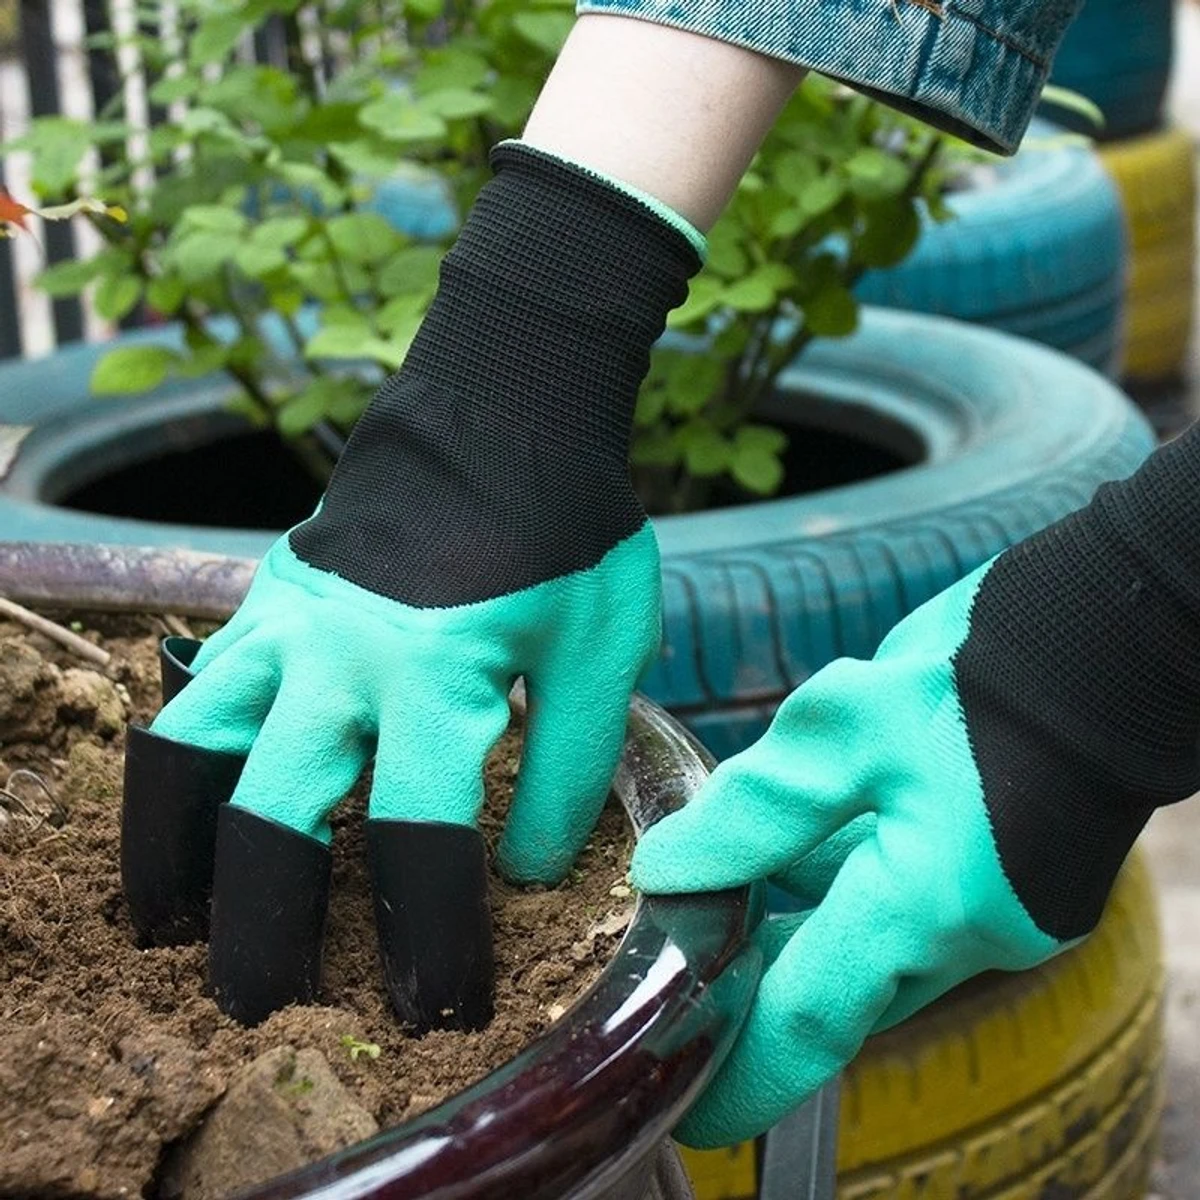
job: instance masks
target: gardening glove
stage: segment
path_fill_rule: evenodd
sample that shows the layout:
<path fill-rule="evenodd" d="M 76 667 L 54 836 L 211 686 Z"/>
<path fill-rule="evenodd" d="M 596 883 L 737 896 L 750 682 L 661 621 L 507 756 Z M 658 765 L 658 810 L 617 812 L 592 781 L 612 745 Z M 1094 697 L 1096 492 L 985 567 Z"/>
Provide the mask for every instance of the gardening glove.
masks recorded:
<path fill-rule="evenodd" d="M 728 888 L 766 877 L 815 903 L 808 913 L 768 920 L 758 932 L 769 965 L 735 1048 L 678 1132 L 696 1147 L 734 1143 L 765 1130 L 850 1062 L 869 1033 L 892 1026 L 980 970 L 1026 970 L 1071 945 L 1095 927 L 1119 867 L 1153 809 L 1200 791 L 1200 427 L 1195 427 L 1123 483 L 1104 486 L 1089 506 L 989 562 L 899 623 L 871 661 L 838 660 L 818 673 L 784 703 L 762 741 L 718 767 L 697 799 L 644 834 L 633 858 L 633 880 L 647 892 Z"/>
<path fill-rule="evenodd" d="M 146 913 L 135 894 L 162 847 L 138 843 L 143 809 L 164 800 L 160 764 L 138 765 L 146 736 L 201 751 L 203 808 L 233 792 L 217 819 L 209 971 L 221 1006 L 248 1021 L 315 992 L 329 872 L 330 813 L 375 756 L 367 832 L 385 974 L 401 1019 L 415 1025 L 483 1025 L 491 1014 L 491 950 L 483 840 L 474 826 L 483 800 L 482 763 L 509 721 L 508 692 L 523 677 L 529 704 L 524 749 L 513 805 L 497 852 L 502 871 L 514 881 L 554 884 L 565 875 L 598 819 L 622 746 L 630 693 L 660 644 L 660 579 L 656 538 L 630 482 L 627 459 L 634 405 L 653 345 L 700 263 L 701 236 L 671 212 L 594 174 L 521 143 L 504 143 L 493 152 L 494 171 L 441 267 L 439 290 L 401 369 L 381 387 L 354 431 L 317 512 L 269 549 L 238 612 L 197 652 L 193 678 L 134 748 L 127 786 L 127 894 L 143 937 L 166 941 L 194 928 L 205 895 L 192 886 L 184 912 Z M 213 856 L 213 846 L 196 844 L 189 856 Z"/>

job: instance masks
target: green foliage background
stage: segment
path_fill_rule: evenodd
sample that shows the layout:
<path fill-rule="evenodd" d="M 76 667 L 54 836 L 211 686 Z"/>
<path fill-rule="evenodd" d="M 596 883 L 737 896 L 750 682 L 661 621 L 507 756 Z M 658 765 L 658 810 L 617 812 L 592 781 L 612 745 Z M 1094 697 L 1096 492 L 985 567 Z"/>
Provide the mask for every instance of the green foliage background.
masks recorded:
<path fill-rule="evenodd" d="M 324 11 L 316 32 L 323 65 L 309 61 L 297 0 L 181 0 L 175 42 L 163 34 L 161 5 L 142 0 L 135 49 L 154 81 L 149 98 L 179 113 L 139 142 L 118 102 L 90 124 L 56 116 L 36 120 L 27 136 L 1 149 L 31 151 L 36 191 L 44 202 L 94 195 L 128 210 L 127 222 L 91 214 L 106 243 L 96 258 L 52 266 L 39 281 L 54 296 L 90 291 L 99 314 L 117 320 L 141 305 L 184 323 L 186 348 L 119 347 L 100 361 L 91 383 L 101 395 L 144 391 L 168 379 L 224 372 L 237 387 L 230 404 L 258 423 L 272 425 L 320 477 L 329 471 L 328 432 L 348 432 L 383 376 L 400 365 L 435 289 L 443 244 L 416 243 L 367 206 L 380 182 L 398 174 L 438 182 L 462 214 L 487 176 L 486 151 L 504 137 L 517 136 L 573 19 L 573 0 L 349 0 Z M 669 326 L 690 340 L 658 347 L 637 411 L 633 458 L 638 487 L 652 511 L 677 511 L 709 503 L 714 485 L 766 496 L 781 486 L 786 434 L 754 417 L 781 372 L 814 337 L 843 337 L 855 329 L 859 310 L 851 289 L 863 271 L 899 263 L 916 243 L 922 207 L 941 217 L 947 140 L 906 117 L 812 77 L 790 102 L 711 235 L 708 262 Z M 246 63 L 236 51 L 268 18 L 282 21 L 291 55 L 289 70 Z M 114 37 L 93 40 L 112 50 Z"/>

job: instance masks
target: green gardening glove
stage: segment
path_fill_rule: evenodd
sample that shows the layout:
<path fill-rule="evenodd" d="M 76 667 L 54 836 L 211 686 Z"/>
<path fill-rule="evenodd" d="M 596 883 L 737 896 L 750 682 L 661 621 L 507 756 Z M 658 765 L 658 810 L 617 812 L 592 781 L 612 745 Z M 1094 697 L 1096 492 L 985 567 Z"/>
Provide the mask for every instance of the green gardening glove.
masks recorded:
<path fill-rule="evenodd" d="M 660 636 L 659 561 L 655 536 L 630 483 L 627 460 L 633 409 L 652 345 L 699 264 L 698 237 L 678 218 L 584 170 L 517 142 L 494 151 L 495 178 L 484 188 L 442 268 L 439 291 L 400 371 L 383 386 L 359 422 L 316 514 L 279 540 L 267 554 L 239 611 L 197 654 L 192 682 L 154 720 L 152 734 L 184 745 L 246 759 L 223 821 L 239 831 L 218 836 L 212 938 L 245 939 L 258 911 L 222 891 L 225 846 L 261 845 L 256 869 L 286 896 L 317 885 L 286 886 L 287 862 L 303 857 L 315 879 L 330 835 L 329 815 L 374 758 L 368 825 L 377 881 L 398 874 L 415 881 L 437 852 L 420 839 L 437 834 L 482 863 L 482 843 L 474 827 L 483 800 L 482 763 L 508 722 L 508 693 L 518 677 L 525 681 L 529 721 L 515 797 L 498 852 L 500 867 L 512 880 L 553 884 L 564 877 L 599 817 L 621 748 L 631 690 L 657 651 Z M 467 905 L 449 867 L 420 890 L 445 889 L 447 906 Z M 378 907 L 383 922 L 396 905 L 386 896 Z M 256 971 L 246 955 L 231 973 Z"/>
<path fill-rule="evenodd" d="M 769 877 L 815 906 L 807 913 L 767 921 L 758 933 L 769 966 L 736 1047 L 678 1133 L 689 1144 L 714 1147 L 760 1134 L 847 1064 L 869 1033 L 895 1024 L 976 972 L 1030 968 L 1084 936 L 1097 922 L 1116 872 L 1152 809 L 1200 791 L 1200 429 L 1194 429 L 1124 483 L 1106 486 L 1087 508 L 1002 555 L 920 608 L 892 631 L 872 661 L 840 660 L 819 672 L 784 703 L 762 741 L 719 767 L 696 800 L 649 831 L 636 849 L 632 878 L 649 892 L 726 888 Z"/>

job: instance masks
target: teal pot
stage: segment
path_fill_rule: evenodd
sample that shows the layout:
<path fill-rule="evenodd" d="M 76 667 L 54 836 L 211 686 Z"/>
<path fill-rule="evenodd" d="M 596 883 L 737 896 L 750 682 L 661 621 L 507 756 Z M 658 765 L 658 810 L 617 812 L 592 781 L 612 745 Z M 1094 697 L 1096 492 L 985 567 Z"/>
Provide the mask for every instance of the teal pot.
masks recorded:
<path fill-rule="evenodd" d="M 801 491 L 785 498 L 657 520 L 664 571 L 664 648 L 643 689 L 686 721 L 718 758 L 737 751 L 761 733 L 780 699 L 836 656 L 869 656 L 892 625 L 929 597 L 1006 547 L 1085 502 L 1101 482 L 1131 473 L 1154 445 L 1149 426 L 1119 390 L 1095 372 L 1054 351 L 985 329 L 920 315 L 868 310 L 856 336 L 817 344 L 781 380 L 769 414 L 792 434 L 791 477 Z M 101 347 L 75 346 L 41 362 L 0 365 L 0 424 L 25 429 L 0 481 L 0 540 L 10 542 L 122 544 L 258 557 L 281 527 L 308 514 L 315 496 L 304 479 L 273 477 L 266 482 L 269 502 L 283 504 L 293 487 L 295 506 L 268 530 L 198 524 L 197 514 L 239 513 L 263 443 L 221 408 L 225 389 L 212 380 L 171 385 L 149 396 L 115 402 L 88 398 L 86 379 Z M 37 573 L 0 558 L 0 593 L 38 599 Z M 175 500 L 199 487 L 188 521 L 138 518 L 152 498 Z M 57 569 L 70 573 L 73 551 L 60 547 Z M 110 510 L 99 514 L 65 506 L 83 501 Z M 177 337 L 170 330 L 132 335 L 136 340 Z"/>
<path fill-rule="evenodd" d="M 856 291 L 868 304 L 956 317 L 1050 345 L 1117 379 L 1122 368 L 1127 267 L 1127 250 L 1121 202 L 1115 186 L 1091 148 L 1066 142 L 1060 129 L 1036 121 L 1016 157 L 971 167 L 945 199 L 953 217 L 941 224 L 926 217 L 914 252 L 895 268 L 868 273 Z"/>

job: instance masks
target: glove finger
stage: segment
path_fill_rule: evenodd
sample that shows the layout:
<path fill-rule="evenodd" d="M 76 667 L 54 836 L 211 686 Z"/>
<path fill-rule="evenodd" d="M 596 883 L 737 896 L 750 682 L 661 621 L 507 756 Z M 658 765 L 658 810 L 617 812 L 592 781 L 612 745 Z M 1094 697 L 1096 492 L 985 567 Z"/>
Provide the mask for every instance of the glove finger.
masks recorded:
<path fill-rule="evenodd" d="M 759 769 L 758 746 L 721 764 L 691 802 L 644 833 L 632 858 L 632 878 L 639 889 L 649 892 L 683 892 L 724 889 L 775 876 L 787 870 L 853 818 L 860 815 L 869 802 L 865 791 L 845 790 L 845 781 L 836 777 L 837 755 L 824 755 L 818 743 L 802 755 L 794 750 L 792 778 L 783 781 Z"/>
<path fill-rule="evenodd" d="M 454 677 L 454 689 L 430 686 L 446 682 L 440 679 L 394 689 L 379 716 L 379 730 L 369 812 L 372 819 L 443 822 L 474 827 L 483 801 L 483 768 L 486 757 L 507 726 L 510 715 L 506 694 L 482 672 L 465 672 Z"/>
<path fill-rule="evenodd" d="M 230 803 L 321 842 L 330 841 L 329 814 L 354 786 L 369 757 L 374 731 L 368 703 L 349 686 L 344 676 L 325 678 L 321 672 L 298 670 L 288 672 L 254 742 Z M 187 696 L 195 682 L 182 695 Z"/>
<path fill-rule="evenodd" d="M 852 820 L 806 855 L 771 878 L 771 882 L 786 891 L 806 908 L 815 908 L 824 898 L 853 850 L 873 835 L 877 826 L 877 815 L 867 812 Z"/>
<path fill-rule="evenodd" d="M 575 671 L 552 671 L 527 678 L 527 716 L 523 751 L 514 797 L 498 852 L 499 867 L 506 877 L 517 882 L 554 885 L 566 875 L 591 834 L 604 806 L 625 738 L 631 681 L 615 672 L 599 672 L 598 686 L 592 686 Z"/>
<path fill-rule="evenodd" d="M 895 996 L 900 981 L 929 957 L 929 940 L 906 897 L 897 890 L 873 840 L 854 850 L 823 903 L 797 927 L 763 978 L 750 1015 L 728 1059 L 675 1134 L 682 1141 L 700 1148 L 727 1145 L 755 1136 L 771 1126 L 846 1065 Z"/>
<path fill-rule="evenodd" d="M 210 659 L 188 684 L 160 711 L 151 724 L 152 732 L 175 741 L 209 750 L 244 755 L 248 754 L 278 691 L 281 672 L 277 648 L 272 639 L 258 635 L 239 638 L 226 652 Z"/>

